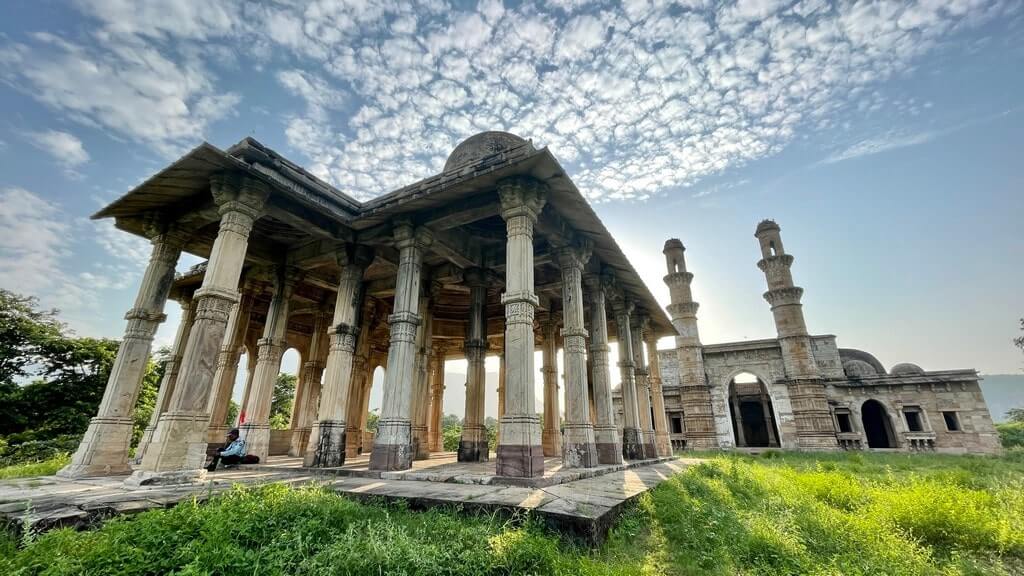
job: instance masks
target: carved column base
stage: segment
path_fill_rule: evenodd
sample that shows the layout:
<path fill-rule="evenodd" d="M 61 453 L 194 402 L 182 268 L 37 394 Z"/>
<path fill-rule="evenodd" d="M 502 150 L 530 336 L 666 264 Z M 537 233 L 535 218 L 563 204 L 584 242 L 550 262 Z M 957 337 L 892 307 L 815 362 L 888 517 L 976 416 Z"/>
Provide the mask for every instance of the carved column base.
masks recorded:
<path fill-rule="evenodd" d="M 561 454 L 563 467 L 570 468 L 590 468 L 598 465 L 598 459 L 593 428 L 591 424 L 566 424 Z"/>
<path fill-rule="evenodd" d="M 221 444 L 225 442 L 228 431 L 233 428 L 225 424 L 220 425 L 210 425 L 207 431 L 207 442 L 211 444 Z"/>
<path fill-rule="evenodd" d="M 625 460 L 640 460 L 644 459 L 643 441 L 641 431 L 637 428 L 623 428 L 622 439 L 622 452 Z"/>
<path fill-rule="evenodd" d="M 650 459 L 657 458 L 658 454 L 657 452 L 655 432 L 652 430 L 641 430 L 643 454 L 645 459 Z"/>
<path fill-rule="evenodd" d="M 288 451 L 288 455 L 294 457 L 299 457 L 304 456 L 309 440 L 311 433 L 311 427 L 301 427 L 293 429 L 293 431 L 290 446 Z"/>
<path fill-rule="evenodd" d="M 94 476 L 106 476 L 126 474 L 131 472 L 128 461 L 128 453 L 132 434 L 133 422 L 131 418 L 113 418 L 93 417 L 88 428 L 70 463 L 56 474 L 63 478 L 78 478 Z"/>
<path fill-rule="evenodd" d="M 500 419 L 502 438 L 497 451 L 497 475 L 511 477 L 538 477 L 543 475 L 544 469 L 544 456 L 541 444 L 539 418 L 534 415 L 506 415 Z"/>
<path fill-rule="evenodd" d="M 415 426 L 411 427 L 413 439 L 413 452 L 415 460 L 421 460 L 428 459 L 430 455 L 428 434 L 428 430 L 426 426 Z"/>
<path fill-rule="evenodd" d="M 542 443 L 543 453 L 545 457 L 556 457 L 560 456 L 562 449 L 562 437 L 561 432 L 558 428 L 553 429 L 545 428 L 542 431 Z"/>
<path fill-rule="evenodd" d="M 339 467 L 344 465 L 347 453 L 347 427 L 345 421 L 317 421 L 312 427 L 309 435 L 307 448 L 304 457 L 304 467 L 326 468 Z"/>
<path fill-rule="evenodd" d="M 270 424 L 264 424 L 246 423 L 239 426 L 239 431 L 240 437 L 245 443 L 246 454 L 255 456 L 259 458 L 261 463 L 265 463 L 269 455 L 270 439 Z"/>
<path fill-rule="evenodd" d="M 618 430 L 614 425 L 610 426 L 599 426 L 594 426 L 595 445 L 599 464 L 610 464 L 615 465 L 623 463 L 623 450 Z"/>
<path fill-rule="evenodd" d="M 149 446 L 144 455 L 140 466 L 124 484 L 131 486 L 189 483 L 202 480 L 205 476 L 206 452 L 206 433 L 208 426 L 209 415 L 201 412 L 166 412 L 161 415 Z"/>
<path fill-rule="evenodd" d="M 457 456 L 457 461 L 462 462 L 480 462 L 489 460 L 489 446 L 485 427 L 481 425 L 469 425 L 463 429 L 462 436 L 460 440 Z"/>
<path fill-rule="evenodd" d="M 345 445 L 345 454 L 347 458 L 354 458 L 362 453 L 362 432 L 357 426 L 350 426 L 346 428 Z"/>
<path fill-rule="evenodd" d="M 655 436 L 655 441 L 656 455 L 659 457 L 667 457 L 673 455 L 673 449 L 672 449 L 670 436 L 668 432 L 660 431 L 656 431 Z"/>
<path fill-rule="evenodd" d="M 378 423 L 378 428 L 370 458 L 369 468 L 373 470 L 392 471 L 406 470 L 412 467 L 413 451 L 411 423 L 405 419 L 386 420 L 382 418 Z"/>
<path fill-rule="evenodd" d="M 154 426 L 148 426 L 145 428 L 139 444 L 136 448 L 135 456 L 132 462 L 135 464 L 141 463 L 145 453 L 152 441 L 152 438 L 156 428 L 155 424 Z"/>

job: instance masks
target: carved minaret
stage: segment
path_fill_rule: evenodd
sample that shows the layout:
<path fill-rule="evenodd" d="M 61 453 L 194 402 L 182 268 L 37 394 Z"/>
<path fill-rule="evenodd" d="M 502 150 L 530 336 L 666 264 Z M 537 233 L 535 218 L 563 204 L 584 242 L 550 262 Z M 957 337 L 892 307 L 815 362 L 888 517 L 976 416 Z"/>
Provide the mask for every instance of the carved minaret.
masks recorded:
<path fill-rule="evenodd" d="M 813 355 L 811 340 L 806 328 L 801 303 L 803 289 L 794 285 L 790 270 L 794 257 L 785 253 L 781 239 L 780 228 L 773 220 L 763 220 L 757 227 L 755 235 L 760 244 L 762 257 L 757 266 L 765 273 L 768 289 L 764 296 L 770 305 L 775 321 L 793 413 L 797 426 L 798 443 L 801 448 L 814 449 L 837 448 L 834 425 L 830 415 L 821 374 Z"/>
<path fill-rule="evenodd" d="M 663 278 L 670 291 L 670 304 L 667 308 L 677 332 L 676 344 L 681 401 L 683 405 L 686 443 L 688 449 L 714 449 L 719 447 L 712 408 L 710 390 L 706 378 L 696 315 L 699 304 L 693 301 L 690 286 L 694 274 L 686 271 L 683 245 L 679 239 L 671 239 L 665 242 L 664 251 L 668 274 Z"/>

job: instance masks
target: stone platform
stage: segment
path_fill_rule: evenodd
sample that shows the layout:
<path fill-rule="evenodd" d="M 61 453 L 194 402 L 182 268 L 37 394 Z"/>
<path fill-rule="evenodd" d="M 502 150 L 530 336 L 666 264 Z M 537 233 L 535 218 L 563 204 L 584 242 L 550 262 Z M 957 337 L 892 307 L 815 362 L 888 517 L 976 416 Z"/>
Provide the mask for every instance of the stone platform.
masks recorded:
<path fill-rule="evenodd" d="M 577 470 L 562 470 L 557 459 L 548 459 L 541 486 L 510 485 L 494 474 L 494 463 L 463 464 L 454 462 L 454 455 L 441 454 L 417 463 L 412 470 L 400 472 L 373 473 L 358 459 L 342 468 L 322 470 L 302 469 L 299 459 L 271 457 L 265 465 L 219 470 L 209 475 L 205 483 L 185 486 L 129 488 L 123 484 L 124 476 L 74 480 L 45 477 L 0 481 L 0 516 L 10 529 L 40 532 L 59 527 L 89 528 L 113 516 L 169 507 L 193 498 L 203 501 L 240 483 L 251 485 L 278 483 L 293 485 L 320 484 L 340 494 L 358 498 L 377 498 L 406 501 L 412 509 L 448 505 L 470 510 L 497 511 L 529 511 L 545 519 L 555 528 L 581 536 L 593 542 L 602 540 L 612 522 L 626 503 L 696 461 L 676 458 L 628 463 L 625 467 L 608 467 L 600 474 Z"/>

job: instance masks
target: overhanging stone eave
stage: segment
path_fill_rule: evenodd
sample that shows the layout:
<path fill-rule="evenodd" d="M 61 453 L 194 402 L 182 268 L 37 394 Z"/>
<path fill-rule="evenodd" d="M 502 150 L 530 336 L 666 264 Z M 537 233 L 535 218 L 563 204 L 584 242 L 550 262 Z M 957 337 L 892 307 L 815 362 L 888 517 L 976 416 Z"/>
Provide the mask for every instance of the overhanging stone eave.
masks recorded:
<path fill-rule="evenodd" d="M 182 171 L 200 174 L 206 186 L 210 175 L 222 170 L 231 169 L 247 170 L 248 166 L 240 160 L 229 155 L 218 148 L 204 141 L 171 164 L 150 177 L 140 184 L 92 215 L 90 219 L 100 219 L 112 217 L 137 215 L 178 202 L 203 190 L 188 185 L 176 186 L 182 193 L 157 194 L 151 189 L 176 177 L 173 173 Z M 146 196 L 160 196 L 173 199 L 171 201 L 145 202 Z M 208 166 L 202 167 L 202 162 Z"/>
<path fill-rule="evenodd" d="M 650 317 L 651 327 L 657 337 L 673 336 L 677 333 L 660 303 L 655 298 L 596 213 L 549 149 L 545 147 L 537 152 L 542 157 L 538 163 L 539 172 L 536 176 L 547 183 L 550 189 L 549 205 L 575 230 L 594 243 L 594 252 L 615 275 L 621 286 L 625 288 Z"/>

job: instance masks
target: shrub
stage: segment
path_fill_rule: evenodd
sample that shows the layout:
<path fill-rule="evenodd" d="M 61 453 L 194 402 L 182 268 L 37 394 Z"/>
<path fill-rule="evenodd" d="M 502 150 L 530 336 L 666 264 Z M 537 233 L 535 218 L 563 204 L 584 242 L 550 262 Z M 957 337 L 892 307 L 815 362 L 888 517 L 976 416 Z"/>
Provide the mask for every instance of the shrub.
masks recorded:
<path fill-rule="evenodd" d="M 1004 448 L 1024 447 L 1024 422 L 1008 422 L 996 424 L 995 426 L 1000 436 L 1001 443 Z"/>

